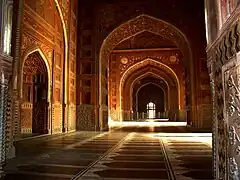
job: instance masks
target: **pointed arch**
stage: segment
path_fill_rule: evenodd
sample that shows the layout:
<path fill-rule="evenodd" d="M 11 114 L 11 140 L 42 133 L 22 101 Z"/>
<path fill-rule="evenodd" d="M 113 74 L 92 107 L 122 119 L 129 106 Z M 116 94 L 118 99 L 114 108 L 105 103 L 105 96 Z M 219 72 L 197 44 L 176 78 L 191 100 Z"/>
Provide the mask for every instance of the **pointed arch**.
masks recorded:
<path fill-rule="evenodd" d="M 20 66 L 20 98 L 22 98 L 23 94 L 23 70 L 25 62 L 29 55 L 33 53 L 38 52 L 40 55 L 45 64 L 47 69 L 48 79 L 48 88 L 50 89 L 52 82 L 51 74 L 51 70 L 50 66 L 51 68 L 49 61 L 46 56 L 41 49 L 37 46 L 34 46 L 30 48 L 24 53 L 22 62 Z M 51 102 L 51 91 L 48 91 L 48 97 L 47 95 L 48 102 Z"/>
<path fill-rule="evenodd" d="M 137 78 L 131 83 L 130 90 L 130 95 L 132 95 L 133 91 L 133 87 L 134 87 L 137 81 L 145 77 L 150 75 L 154 77 L 163 80 L 167 87 L 167 92 L 164 90 L 163 90 L 165 94 L 166 96 L 166 94 L 168 95 L 167 98 L 167 103 L 165 107 L 167 107 L 167 109 L 170 109 L 170 86 L 168 82 L 162 77 L 156 74 L 151 72 L 148 72 L 143 74 Z M 149 84 L 148 83 L 156 84 L 157 83 L 149 82 L 145 84 Z"/>
<path fill-rule="evenodd" d="M 166 92 L 163 87 L 162 88 L 159 84 L 152 82 L 148 82 L 144 84 L 139 87 L 136 92 L 136 96 L 138 96 L 139 91 L 144 87 L 150 84 L 152 84 L 158 87 L 163 91 L 164 95 L 164 109 L 166 109 L 170 107 L 168 96 L 169 96 L 169 92 Z"/>

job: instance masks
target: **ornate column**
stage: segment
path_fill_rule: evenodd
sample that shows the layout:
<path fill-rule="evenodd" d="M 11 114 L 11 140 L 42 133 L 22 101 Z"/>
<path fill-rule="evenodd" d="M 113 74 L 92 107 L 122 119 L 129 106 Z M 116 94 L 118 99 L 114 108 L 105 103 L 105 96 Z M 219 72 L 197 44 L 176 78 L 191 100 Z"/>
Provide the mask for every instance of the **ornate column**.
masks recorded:
<path fill-rule="evenodd" d="M 216 158 L 216 150 L 217 152 L 216 143 L 216 132 L 217 122 L 215 118 L 215 110 L 213 107 L 212 118 L 212 153 L 213 151 L 212 158 L 212 166 L 213 176 L 215 180 L 216 178 L 216 163 L 217 165 Z M 211 88 L 212 104 L 214 108 L 216 105 L 215 96 L 215 92 L 214 71 L 214 66 L 215 68 L 213 57 L 209 56 L 211 57 L 208 57 L 208 63 L 207 61 L 208 70 L 210 78 L 210 86 Z"/>
<path fill-rule="evenodd" d="M 12 57 L 10 56 L 4 55 L 0 53 L 0 180 L 4 175 L 3 168 L 5 165 L 7 156 L 12 156 L 13 138 L 12 131 L 12 127 L 11 114 L 12 116 L 11 109 L 11 97 L 9 85 L 12 67 Z"/>
<path fill-rule="evenodd" d="M 9 82 L 12 71 L 12 58 L 10 55 L 10 45 L 12 22 L 11 16 L 9 16 L 12 12 L 12 1 L 10 0 L 2 0 L 4 1 L 0 1 L 0 10 L 1 14 L 0 19 L 0 25 L 1 27 L 0 32 L 1 36 L 0 41 L 1 46 L 0 47 L 0 179 L 4 176 L 3 167 L 5 166 L 7 154 L 8 154 L 10 147 L 12 147 L 12 135 L 11 126 L 12 128 L 11 121 L 11 108 L 9 88 Z"/>
<path fill-rule="evenodd" d="M 18 79 L 20 55 L 20 34 L 21 23 L 23 4 L 23 0 L 17 0 L 18 4 L 16 3 L 15 13 L 16 15 L 16 21 L 14 24 L 13 38 L 14 40 L 14 49 L 12 53 L 13 55 L 13 69 L 12 74 L 13 80 L 12 84 L 13 88 L 12 93 L 12 101 L 13 101 L 12 105 L 12 109 L 13 117 L 12 115 L 13 129 L 13 135 L 15 138 L 20 135 L 21 132 L 19 131 L 21 130 L 20 125 L 20 103 L 19 96 L 18 83 Z"/>
<path fill-rule="evenodd" d="M 213 112 L 213 167 L 215 179 L 223 180 L 234 179 L 239 179 L 240 165 L 240 118 L 239 120 L 240 112 L 240 53 L 240 21 L 233 18 L 229 23 L 223 27 L 222 32 L 216 40 L 207 48 L 209 73 L 210 74 L 212 90 Z M 240 10 L 238 13 L 238 18 L 240 14 Z"/>

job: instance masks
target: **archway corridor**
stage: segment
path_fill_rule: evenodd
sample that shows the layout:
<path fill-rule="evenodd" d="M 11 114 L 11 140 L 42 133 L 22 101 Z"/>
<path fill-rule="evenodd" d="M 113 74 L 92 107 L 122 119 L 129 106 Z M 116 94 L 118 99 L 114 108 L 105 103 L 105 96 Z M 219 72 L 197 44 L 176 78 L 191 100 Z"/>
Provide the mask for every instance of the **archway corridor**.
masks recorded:
<path fill-rule="evenodd" d="M 240 0 L 113 0 L 0 0 L 0 179 L 53 180 L 91 180 L 158 180 L 223 180 L 240 179 L 240 42 Z"/>
<path fill-rule="evenodd" d="M 166 127 L 146 126 L 127 126 L 114 128 L 107 132 L 98 132 L 88 131 L 74 133 L 48 138 L 25 140 L 17 142 L 16 146 L 17 150 L 16 155 L 17 157 L 8 161 L 5 169 L 6 175 L 4 180 L 22 179 L 27 180 L 58 180 L 89 179 L 96 180 L 100 179 L 119 180 L 127 179 L 132 180 L 149 180 L 153 179 L 164 180 L 179 180 L 212 179 L 212 165 L 211 134 L 189 128 L 185 126 Z"/>

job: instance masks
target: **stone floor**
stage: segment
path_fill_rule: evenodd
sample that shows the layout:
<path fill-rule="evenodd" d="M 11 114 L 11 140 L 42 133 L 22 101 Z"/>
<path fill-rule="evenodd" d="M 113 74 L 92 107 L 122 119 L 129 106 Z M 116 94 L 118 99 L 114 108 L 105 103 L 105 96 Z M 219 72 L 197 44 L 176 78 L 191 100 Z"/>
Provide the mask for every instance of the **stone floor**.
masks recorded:
<path fill-rule="evenodd" d="M 210 144 L 211 138 L 209 134 L 189 133 L 193 130 L 185 127 L 154 127 L 124 127 L 108 132 L 79 132 L 53 138 L 45 138 L 28 140 L 16 142 L 17 152 L 17 157 L 8 161 L 5 169 L 6 173 L 4 180 L 14 180 L 18 179 L 31 180 L 76 180 L 80 179 L 87 180 L 98 180 L 102 179 L 111 180 L 155 180 L 190 180 L 194 179 L 203 180 L 208 180 L 212 179 L 211 145 Z"/>

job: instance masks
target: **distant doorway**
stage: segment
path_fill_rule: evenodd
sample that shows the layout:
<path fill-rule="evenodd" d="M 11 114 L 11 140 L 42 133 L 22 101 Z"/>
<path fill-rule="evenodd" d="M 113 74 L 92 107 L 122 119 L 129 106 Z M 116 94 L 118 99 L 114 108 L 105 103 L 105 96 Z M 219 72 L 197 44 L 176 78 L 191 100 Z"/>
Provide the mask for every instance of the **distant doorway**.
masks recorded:
<path fill-rule="evenodd" d="M 152 119 L 156 118 L 156 106 L 153 102 L 149 102 L 147 105 L 147 113 L 148 119 Z"/>

